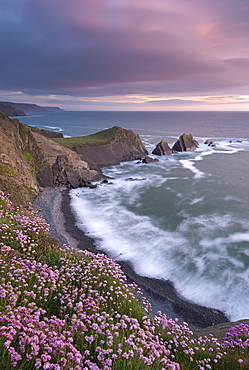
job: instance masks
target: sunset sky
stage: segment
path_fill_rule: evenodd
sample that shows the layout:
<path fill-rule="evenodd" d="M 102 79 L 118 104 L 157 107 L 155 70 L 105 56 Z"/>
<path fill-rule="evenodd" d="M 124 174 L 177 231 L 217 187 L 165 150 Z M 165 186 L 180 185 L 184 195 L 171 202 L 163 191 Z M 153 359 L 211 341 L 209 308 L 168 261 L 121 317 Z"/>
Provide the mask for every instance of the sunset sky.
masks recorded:
<path fill-rule="evenodd" d="M 70 110 L 249 110 L 249 0 L 0 0 L 0 101 L 28 102 L 43 105 L 53 105 Z"/>

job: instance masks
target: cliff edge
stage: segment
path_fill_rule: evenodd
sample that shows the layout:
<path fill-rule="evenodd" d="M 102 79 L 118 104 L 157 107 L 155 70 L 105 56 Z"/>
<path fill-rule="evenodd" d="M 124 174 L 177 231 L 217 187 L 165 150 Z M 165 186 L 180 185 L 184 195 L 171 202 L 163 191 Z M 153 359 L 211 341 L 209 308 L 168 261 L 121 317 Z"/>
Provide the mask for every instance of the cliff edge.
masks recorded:
<path fill-rule="evenodd" d="M 101 131 L 95 134 L 82 137 L 67 138 L 56 140 L 61 144 L 70 147 L 95 168 L 118 164 L 125 161 L 130 161 L 144 158 L 147 153 L 147 151 L 138 134 L 135 133 L 131 130 L 124 129 L 118 126 L 115 126 L 109 129 Z"/>
<path fill-rule="evenodd" d="M 147 152 L 139 136 L 130 130 L 126 130 L 116 126 L 110 129 L 102 131 L 96 134 L 83 137 L 66 139 L 62 138 L 52 139 L 48 137 L 46 131 L 45 133 L 36 128 L 21 123 L 16 119 L 11 119 L 0 112 L 0 189 L 6 193 L 15 204 L 26 204 L 32 200 L 41 190 L 47 187 L 60 186 L 66 186 L 69 188 L 74 188 L 86 186 L 93 181 L 97 181 L 104 178 L 100 167 L 120 163 L 120 162 L 143 158 Z"/>
<path fill-rule="evenodd" d="M 101 178 L 101 171 L 91 169 L 87 162 L 83 160 L 81 156 L 71 149 L 63 146 L 33 129 L 33 128 L 21 123 L 16 119 L 11 119 L 0 112 L 0 189 L 6 193 L 15 204 L 27 204 L 45 187 L 65 185 L 69 187 L 76 187 L 81 186 L 86 182 L 94 181 Z"/>

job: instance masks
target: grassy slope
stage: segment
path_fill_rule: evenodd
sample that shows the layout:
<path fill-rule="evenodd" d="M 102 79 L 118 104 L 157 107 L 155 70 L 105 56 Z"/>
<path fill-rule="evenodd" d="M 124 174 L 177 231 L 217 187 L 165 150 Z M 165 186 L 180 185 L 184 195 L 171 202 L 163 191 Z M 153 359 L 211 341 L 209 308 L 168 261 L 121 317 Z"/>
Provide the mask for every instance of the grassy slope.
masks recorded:
<path fill-rule="evenodd" d="M 117 132 L 118 128 L 116 125 L 115 127 L 101 131 L 91 135 L 78 137 L 66 138 L 59 138 L 53 139 L 58 143 L 67 147 L 72 148 L 76 146 L 79 147 L 93 145 L 101 145 L 106 144 L 112 139 L 116 132 Z"/>

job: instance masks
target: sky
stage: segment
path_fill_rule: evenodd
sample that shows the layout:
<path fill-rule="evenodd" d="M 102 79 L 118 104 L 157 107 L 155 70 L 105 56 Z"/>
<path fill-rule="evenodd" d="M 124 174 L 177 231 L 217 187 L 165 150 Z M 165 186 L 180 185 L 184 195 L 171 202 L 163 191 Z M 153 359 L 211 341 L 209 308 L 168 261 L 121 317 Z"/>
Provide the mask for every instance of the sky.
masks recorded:
<path fill-rule="evenodd" d="M 67 110 L 152 110 L 167 111 L 212 110 L 249 111 L 249 0 L 0 0 L 0 101 L 27 102 L 45 106 L 58 106 Z"/>

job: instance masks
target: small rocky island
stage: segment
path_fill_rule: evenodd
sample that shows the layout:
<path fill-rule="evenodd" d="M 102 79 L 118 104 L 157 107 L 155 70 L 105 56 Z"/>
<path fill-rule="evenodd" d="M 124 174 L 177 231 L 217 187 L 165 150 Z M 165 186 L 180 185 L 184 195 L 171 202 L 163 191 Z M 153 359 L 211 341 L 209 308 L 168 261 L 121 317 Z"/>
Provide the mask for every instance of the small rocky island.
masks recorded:
<path fill-rule="evenodd" d="M 155 149 L 152 152 L 152 154 L 159 155 L 159 156 L 172 154 L 173 153 L 188 151 L 192 151 L 198 148 L 199 144 L 195 139 L 194 141 L 192 134 L 184 134 L 179 137 L 179 138 L 175 143 L 171 149 L 167 141 L 161 141 L 157 144 Z"/>

